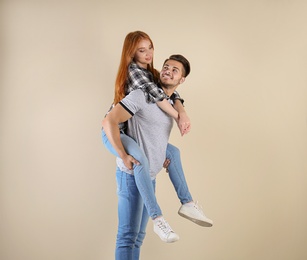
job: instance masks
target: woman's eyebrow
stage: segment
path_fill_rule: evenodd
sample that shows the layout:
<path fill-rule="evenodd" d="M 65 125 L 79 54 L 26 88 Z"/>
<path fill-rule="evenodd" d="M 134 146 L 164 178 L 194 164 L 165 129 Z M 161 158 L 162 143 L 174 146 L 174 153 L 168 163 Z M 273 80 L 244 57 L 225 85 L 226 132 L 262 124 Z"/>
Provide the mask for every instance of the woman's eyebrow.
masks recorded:
<path fill-rule="evenodd" d="M 142 46 L 140 47 L 136 50 L 144 49 L 148 48 L 146 47 L 148 46 Z M 153 47 L 151 46 L 153 45 L 150 45 L 149 44 L 148 49 Z"/>

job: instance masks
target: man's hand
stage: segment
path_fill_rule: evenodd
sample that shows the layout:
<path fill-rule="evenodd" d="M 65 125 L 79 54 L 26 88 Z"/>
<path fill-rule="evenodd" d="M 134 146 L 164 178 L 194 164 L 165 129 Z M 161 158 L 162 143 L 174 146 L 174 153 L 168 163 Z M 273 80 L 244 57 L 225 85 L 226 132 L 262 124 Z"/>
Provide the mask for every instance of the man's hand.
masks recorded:
<path fill-rule="evenodd" d="M 179 117 L 177 123 L 178 127 L 180 131 L 182 137 L 185 134 L 189 133 L 191 129 L 191 123 L 189 118 L 186 113 L 179 113 Z"/>
<path fill-rule="evenodd" d="M 165 158 L 167 159 L 164 161 L 163 167 L 165 168 L 167 173 L 168 173 L 168 167 L 170 163 L 170 159 Z"/>
<path fill-rule="evenodd" d="M 123 161 L 125 166 L 130 170 L 134 169 L 133 168 L 133 164 L 140 165 L 140 162 L 136 160 L 133 156 L 127 154 L 127 155 L 122 158 Z"/>

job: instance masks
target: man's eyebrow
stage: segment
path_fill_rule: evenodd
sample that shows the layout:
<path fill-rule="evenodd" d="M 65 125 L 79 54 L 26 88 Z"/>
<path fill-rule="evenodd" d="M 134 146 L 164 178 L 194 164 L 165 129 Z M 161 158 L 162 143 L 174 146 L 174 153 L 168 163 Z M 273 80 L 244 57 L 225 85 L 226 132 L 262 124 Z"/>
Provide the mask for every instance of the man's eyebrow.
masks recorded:
<path fill-rule="evenodd" d="M 179 70 L 180 72 L 180 69 L 178 67 L 174 66 L 172 66 L 173 68 Z M 170 67 L 170 65 L 166 63 L 165 62 L 164 66 Z"/>
<path fill-rule="evenodd" d="M 179 67 L 173 66 L 173 69 L 178 69 L 176 70 L 180 71 Z"/>

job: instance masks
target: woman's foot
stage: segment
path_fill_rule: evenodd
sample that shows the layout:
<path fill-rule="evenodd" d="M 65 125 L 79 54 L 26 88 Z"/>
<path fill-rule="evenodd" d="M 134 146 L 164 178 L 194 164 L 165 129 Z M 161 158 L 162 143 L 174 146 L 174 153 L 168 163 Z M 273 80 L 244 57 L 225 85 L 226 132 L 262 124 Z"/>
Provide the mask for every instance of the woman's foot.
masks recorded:
<path fill-rule="evenodd" d="M 192 201 L 192 202 L 187 203 L 182 205 L 177 213 L 181 216 L 192 221 L 193 222 L 201 226 L 207 227 L 211 227 L 213 225 L 213 221 L 205 216 L 205 215 L 200 206 L 196 203 Z"/>

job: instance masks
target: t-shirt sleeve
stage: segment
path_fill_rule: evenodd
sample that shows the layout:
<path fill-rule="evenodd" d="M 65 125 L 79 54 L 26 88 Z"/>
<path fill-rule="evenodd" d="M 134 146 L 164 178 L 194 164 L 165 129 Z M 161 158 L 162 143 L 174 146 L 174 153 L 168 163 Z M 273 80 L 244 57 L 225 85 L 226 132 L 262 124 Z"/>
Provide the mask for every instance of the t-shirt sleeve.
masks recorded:
<path fill-rule="evenodd" d="M 143 107 L 146 102 L 144 93 L 142 90 L 138 89 L 131 92 L 123 99 L 118 103 L 125 109 L 125 110 L 131 114 L 131 116 L 132 116 Z"/>

